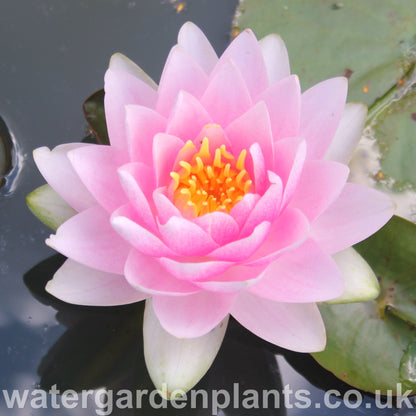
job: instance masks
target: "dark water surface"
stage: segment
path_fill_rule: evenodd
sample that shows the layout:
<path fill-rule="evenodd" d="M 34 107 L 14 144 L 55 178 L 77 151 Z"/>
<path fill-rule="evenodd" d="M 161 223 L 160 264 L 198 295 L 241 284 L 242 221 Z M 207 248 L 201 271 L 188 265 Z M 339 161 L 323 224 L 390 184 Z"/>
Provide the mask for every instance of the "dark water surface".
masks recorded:
<path fill-rule="evenodd" d="M 178 29 L 186 20 L 192 20 L 203 29 L 220 54 L 228 44 L 232 17 L 237 4 L 237 0 L 187 0 L 184 10 L 176 12 L 180 1 L 171 2 L 156 0 L 1 0 L 0 8 L 0 116 L 10 138 L 9 172 L 0 199 L 0 390 L 24 392 L 28 388 L 30 401 L 39 386 L 47 390 L 54 386 L 59 390 L 72 389 L 77 391 L 107 387 L 113 391 L 151 388 L 142 357 L 140 320 L 142 305 L 113 308 L 86 308 L 67 305 L 48 296 L 42 289 L 64 259 L 43 243 L 50 232 L 26 208 L 24 196 L 44 182 L 34 165 L 31 155 L 33 149 L 40 146 L 53 147 L 61 143 L 82 140 L 87 134 L 81 106 L 85 98 L 103 86 L 103 78 L 110 56 L 118 50 L 135 61 L 157 81 L 170 48 L 175 43 Z M 279 358 L 281 376 L 269 346 L 256 340 L 233 322 L 220 354 L 213 367 L 201 383 L 200 388 L 230 390 L 236 382 L 246 389 L 282 389 L 282 385 L 290 384 L 292 390 L 308 389 L 313 404 L 304 409 L 306 403 L 291 397 L 287 411 L 288 415 L 364 414 L 391 415 L 411 415 L 409 410 L 367 410 L 368 404 L 374 407 L 373 399 L 366 397 L 360 409 L 349 409 L 333 396 L 330 403 L 341 403 L 338 410 L 325 409 L 323 390 L 313 386 L 288 365 L 286 359 L 314 383 L 326 389 L 337 388 L 341 391 L 348 388 L 320 369 L 308 355 L 290 354 Z M 23 409 L 7 409 L 3 391 L 0 395 L 0 415 L 97 415 L 97 404 L 90 397 L 88 409 L 54 409 L 49 396 L 47 410 L 40 399 Z M 286 413 L 279 410 L 246 410 L 239 408 L 218 413 L 228 415 L 277 415 Z M 137 410 L 113 410 L 113 415 L 160 414 L 165 410 L 147 408 Z M 212 414 L 210 410 L 189 410 L 170 411 L 164 413 L 198 415 Z"/>

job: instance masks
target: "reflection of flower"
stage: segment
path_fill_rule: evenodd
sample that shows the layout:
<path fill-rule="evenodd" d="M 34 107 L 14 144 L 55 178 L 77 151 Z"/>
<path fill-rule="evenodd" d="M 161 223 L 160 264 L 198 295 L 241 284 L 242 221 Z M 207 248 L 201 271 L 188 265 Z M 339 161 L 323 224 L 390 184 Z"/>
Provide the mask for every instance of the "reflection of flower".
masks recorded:
<path fill-rule="evenodd" d="M 46 242 L 69 258 L 47 287 L 52 294 L 71 303 L 94 305 L 110 305 L 134 302 L 151 296 L 154 311 L 164 329 L 176 337 L 189 338 L 205 335 L 230 314 L 251 331 L 270 342 L 298 351 L 318 351 L 325 346 L 325 331 L 315 302 L 335 298 L 343 292 L 343 277 L 331 255 L 360 241 L 379 229 L 392 215 L 393 207 L 389 199 L 375 190 L 346 182 L 348 174 L 346 163 L 359 136 L 365 109 L 362 105 L 345 105 L 347 83 L 345 78 L 328 79 L 301 94 L 298 77 L 290 74 L 286 48 L 278 36 L 271 35 L 258 42 L 251 30 L 241 33 L 219 59 L 197 26 L 187 22 L 181 29 L 178 42 L 169 55 L 158 87 L 133 63 L 118 53 L 113 57 L 105 78 L 105 111 L 111 145 L 68 144 L 59 146 L 52 151 L 42 148 L 35 151 L 36 163 L 49 184 L 79 213 L 68 220 Z"/>

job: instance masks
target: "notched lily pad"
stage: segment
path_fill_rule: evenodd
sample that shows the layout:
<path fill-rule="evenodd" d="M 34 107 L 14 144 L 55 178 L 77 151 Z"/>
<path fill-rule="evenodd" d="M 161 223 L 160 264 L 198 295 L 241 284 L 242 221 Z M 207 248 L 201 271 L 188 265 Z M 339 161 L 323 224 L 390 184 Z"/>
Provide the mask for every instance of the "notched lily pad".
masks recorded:
<path fill-rule="evenodd" d="M 333 7 L 335 3 L 324 0 L 294 0 L 290 1 L 276 0 L 245 0 L 240 2 L 234 23 L 239 30 L 250 27 L 259 38 L 271 33 L 278 33 L 286 43 L 291 61 L 292 72 L 300 76 L 303 88 L 307 88 L 322 80 L 336 76 L 347 76 L 350 82 L 349 93 L 349 101 L 362 101 L 369 105 L 378 97 L 382 95 L 406 73 L 415 57 L 416 30 L 414 24 L 416 20 L 416 11 L 413 0 L 380 0 L 376 2 L 357 0 L 352 0 L 342 3 L 342 7 Z"/>
<path fill-rule="evenodd" d="M 355 247 L 371 266 L 379 279 L 381 290 L 379 297 L 372 301 L 340 305 L 321 305 L 320 309 L 324 319 L 327 331 L 327 346 L 324 352 L 312 354 L 319 363 L 347 383 L 366 391 L 373 392 L 379 391 L 385 395 L 391 389 L 395 395 L 399 383 L 416 394 L 416 372 L 415 368 L 416 358 L 416 271 L 416 226 L 410 222 L 398 217 L 394 217 L 391 221 L 377 233 Z"/>
<path fill-rule="evenodd" d="M 83 110 L 84 114 L 92 133 L 100 144 L 109 144 L 109 140 L 106 123 L 104 107 L 104 90 L 102 89 L 89 96 L 83 104 Z"/>

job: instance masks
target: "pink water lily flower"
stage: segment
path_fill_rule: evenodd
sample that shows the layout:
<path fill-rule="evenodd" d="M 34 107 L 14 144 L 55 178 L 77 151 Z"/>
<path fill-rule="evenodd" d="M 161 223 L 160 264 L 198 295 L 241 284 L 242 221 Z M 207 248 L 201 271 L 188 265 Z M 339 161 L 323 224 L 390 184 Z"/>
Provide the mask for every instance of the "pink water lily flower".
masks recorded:
<path fill-rule="evenodd" d="M 277 35 L 271 35 L 258 42 L 252 31 L 246 30 L 237 36 L 219 59 L 202 31 L 191 23 L 186 23 L 179 32 L 178 43 L 169 54 L 158 86 L 137 66 L 120 54 L 113 55 L 105 79 L 105 111 L 111 146 L 75 143 L 58 146 L 51 151 L 43 147 L 34 152 L 37 166 L 49 184 L 77 213 L 62 224 L 47 241 L 48 245 L 69 258 L 46 287 L 51 294 L 70 303 L 86 305 L 113 305 L 130 303 L 152 297 L 153 311 L 163 329 L 176 338 L 192 338 L 204 336 L 219 325 L 229 314 L 253 333 L 279 346 L 298 351 L 319 351 L 325 347 L 325 329 L 316 303 L 339 297 L 344 291 L 344 277 L 332 255 L 368 237 L 386 223 L 393 213 L 393 202 L 383 194 L 372 189 L 347 182 L 349 170 L 346 164 L 359 137 L 366 109 L 362 104 L 346 106 L 347 80 L 342 77 L 326 80 L 303 92 L 297 76 L 291 75 L 285 45 Z"/>

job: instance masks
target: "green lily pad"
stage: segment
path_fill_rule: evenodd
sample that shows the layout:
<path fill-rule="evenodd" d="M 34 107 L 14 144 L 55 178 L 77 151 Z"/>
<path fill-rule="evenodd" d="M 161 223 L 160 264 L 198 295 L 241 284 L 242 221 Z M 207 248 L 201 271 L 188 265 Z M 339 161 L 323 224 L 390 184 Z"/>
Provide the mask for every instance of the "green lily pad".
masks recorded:
<path fill-rule="evenodd" d="M 373 301 L 340 305 L 321 305 L 320 309 L 327 329 L 327 346 L 325 351 L 312 355 L 318 362 L 348 384 L 370 392 L 380 391 L 384 395 L 389 389 L 396 393 L 398 383 L 416 393 L 416 375 L 415 371 L 416 355 L 416 247 L 416 226 L 412 223 L 395 216 L 390 222 L 377 233 L 355 247 L 371 266 L 379 279 L 381 290 L 379 297 Z"/>
<path fill-rule="evenodd" d="M 109 141 L 106 123 L 104 107 L 104 90 L 102 89 L 89 96 L 83 104 L 83 110 L 85 117 L 92 132 L 97 140 L 101 144 L 109 144 Z"/>
<path fill-rule="evenodd" d="M 350 0 L 343 2 L 332 2 L 325 0 L 240 0 L 234 23 L 237 30 L 251 27 L 259 38 L 271 33 L 278 33 L 286 43 L 291 61 L 292 72 L 300 76 L 303 88 L 307 88 L 329 77 L 346 75 L 350 79 L 349 101 L 362 101 L 369 105 L 403 77 L 415 58 L 416 28 L 414 24 L 416 20 L 416 10 L 413 0 L 380 0 L 376 1 Z"/>

